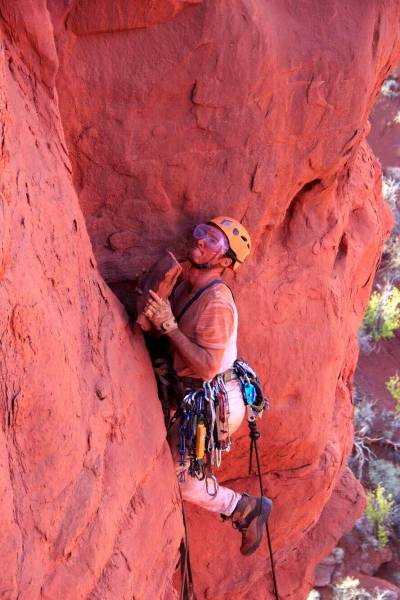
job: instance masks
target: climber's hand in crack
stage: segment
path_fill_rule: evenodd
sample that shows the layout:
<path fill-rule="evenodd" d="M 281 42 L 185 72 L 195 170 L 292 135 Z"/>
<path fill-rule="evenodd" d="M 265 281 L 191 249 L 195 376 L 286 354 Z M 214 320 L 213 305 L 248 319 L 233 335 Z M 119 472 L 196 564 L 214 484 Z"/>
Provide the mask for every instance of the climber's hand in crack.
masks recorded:
<path fill-rule="evenodd" d="M 146 303 L 144 311 L 145 316 L 149 319 L 156 329 L 162 333 L 166 333 L 177 328 L 177 325 L 169 301 L 163 299 L 159 296 L 153 290 L 149 290 L 149 296 Z"/>

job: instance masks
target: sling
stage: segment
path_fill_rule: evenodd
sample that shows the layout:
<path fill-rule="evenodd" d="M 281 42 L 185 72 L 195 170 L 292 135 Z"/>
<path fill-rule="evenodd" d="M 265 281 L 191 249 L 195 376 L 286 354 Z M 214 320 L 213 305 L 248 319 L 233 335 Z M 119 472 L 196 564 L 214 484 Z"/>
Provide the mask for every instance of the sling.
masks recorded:
<path fill-rule="evenodd" d="M 214 279 L 207 284 L 202 288 L 200 288 L 188 302 L 184 306 L 176 318 L 176 320 L 178 323 L 188 309 L 192 306 L 193 303 L 199 299 L 199 298 L 206 290 L 215 285 L 221 283 L 230 289 L 225 282 L 221 279 Z"/>

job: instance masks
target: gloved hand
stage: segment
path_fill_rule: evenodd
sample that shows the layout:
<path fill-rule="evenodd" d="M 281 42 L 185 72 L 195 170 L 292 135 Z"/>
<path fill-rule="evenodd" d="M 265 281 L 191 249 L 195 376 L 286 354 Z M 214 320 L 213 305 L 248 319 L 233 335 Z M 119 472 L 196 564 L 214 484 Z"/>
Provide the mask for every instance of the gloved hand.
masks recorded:
<path fill-rule="evenodd" d="M 166 333 L 178 327 L 173 314 L 171 306 L 168 300 L 164 300 L 152 290 L 149 290 L 149 297 L 147 300 L 144 311 L 145 316 L 149 319 L 156 329 L 162 333 Z"/>

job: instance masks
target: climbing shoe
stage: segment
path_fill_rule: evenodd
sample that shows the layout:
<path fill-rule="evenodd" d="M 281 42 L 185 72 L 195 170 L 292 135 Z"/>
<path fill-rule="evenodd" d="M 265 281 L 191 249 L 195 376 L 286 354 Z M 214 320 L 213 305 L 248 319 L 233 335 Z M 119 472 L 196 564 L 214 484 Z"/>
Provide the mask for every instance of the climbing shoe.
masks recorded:
<path fill-rule="evenodd" d="M 262 539 L 263 528 L 268 520 L 272 506 L 272 501 L 268 498 L 264 496 L 260 497 L 251 496 L 243 494 L 230 518 L 231 518 L 233 526 L 241 532 L 242 540 L 240 550 L 243 555 L 249 555 L 256 551 L 260 544 Z"/>

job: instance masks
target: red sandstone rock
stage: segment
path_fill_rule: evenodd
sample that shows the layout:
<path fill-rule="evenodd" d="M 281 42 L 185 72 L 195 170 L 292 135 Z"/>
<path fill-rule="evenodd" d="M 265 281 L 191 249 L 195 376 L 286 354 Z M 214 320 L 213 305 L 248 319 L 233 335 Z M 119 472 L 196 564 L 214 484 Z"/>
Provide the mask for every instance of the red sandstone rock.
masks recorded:
<path fill-rule="evenodd" d="M 337 565 L 335 558 L 331 555 L 322 560 L 317 566 L 314 573 L 314 587 L 322 587 L 327 586 L 331 584 L 332 576 L 334 572 Z"/>
<path fill-rule="evenodd" d="M 128 281 L 169 246 L 181 254 L 189 227 L 215 213 L 229 213 L 242 220 L 252 233 L 255 252 L 233 283 L 241 318 L 240 351 L 262 375 L 272 408 L 262 425 L 261 452 L 268 494 L 275 500 L 271 527 L 282 599 L 302 600 L 312 584 L 314 568 L 363 508 L 362 493 L 345 466 L 352 442 L 351 382 L 357 358 L 355 335 L 367 302 L 382 242 L 390 227 L 390 217 L 380 197 L 380 169 L 365 141 L 369 112 L 381 83 L 398 56 L 397 26 L 400 8 L 395 0 L 350 3 L 237 0 L 229 3 L 176 1 L 134 4 L 49 0 L 57 48 L 44 2 L 0 2 L 6 51 L 1 60 L 6 77 L 1 117 L 6 126 L 2 160 L 7 172 L 3 185 L 2 298 L 2 372 L 5 426 L 1 439 L 3 596 L 13 598 L 80 598 L 105 599 L 174 597 L 170 586 L 180 535 L 175 482 L 148 360 L 140 336 L 129 332 L 125 313 L 99 277 L 68 172 L 71 158 L 74 183 L 101 274 L 110 283 Z M 237 533 L 211 515 L 192 508 L 189 513 L 192 554 L 199 597 L 216 599 L 267 598 L 265 557 L 261 552 L 250 560 L 239 556 Z M 256 478 L 246 476 L 248 434 L 243 425 L 232 453 L 224 462 L 220 477 L 239 489 L 257 490 Z M 67 156 L 53 87 L 58 59 L 57 90 L 68 149 Z"/>
<path fill-rule="evenodd" d="M 378 546 L 373 547 L 365 534 L 357 528 L 353 528 L 353 530 L 344 536 L 340 542 L 340 547 L 345 551 L 345 560 L 341 572 L 342 577 L 349 575 L 355 572 L 364 574 L 370 576 L 375 575 L 383 564 L 390 562 L 392 558 L 392 552 L 390 547 L 380 548 Z"/>
<path fill-rule="evenodd" d="M 135 0 L 135 2 L 110 2 L 106 0 L 96 0 L 96 10 L 93 10 L 93 3 L 89 0 L 82 0 L 74 3 L 68 17 L 68 28 L 76 34 L 81 35 L 102 32 L 106 33 L 145 28 L 160 23 L 170 20 L 185 8 L 190 5 L 200 4 L 203 0 L 159 0 L 148 2 L 148 0 Z"/>
<path fill-rule="evenodd" d="M 182 529 L 175 479 L 150 364 L 139 333 L 130 331 L 125 312 L 99 276 L 83 218 L 71 180 L 70 171 L 54 90 L 50 86 L 55 75 L 56 61 L 51 24 L 44 2 L 0 3 L 2 20 L 1 73 L 1 223 L 2 231 L 0 297 L 0 366 L 1 380 L 0 487 L 1 532 L 0 547 L 0 597 L 4 600 L 104 599 L 112 588 L 114 597 L 147 598 L 174 597 L 170 583 L 175 566 Z M 159 540 L 158 551 L 154 552 L 154 539 Z"/>

